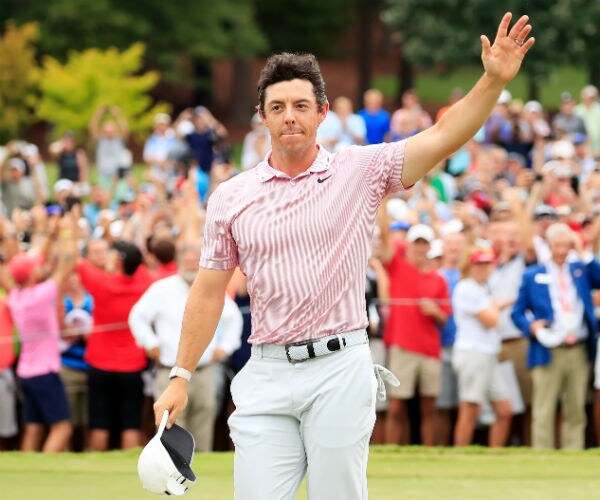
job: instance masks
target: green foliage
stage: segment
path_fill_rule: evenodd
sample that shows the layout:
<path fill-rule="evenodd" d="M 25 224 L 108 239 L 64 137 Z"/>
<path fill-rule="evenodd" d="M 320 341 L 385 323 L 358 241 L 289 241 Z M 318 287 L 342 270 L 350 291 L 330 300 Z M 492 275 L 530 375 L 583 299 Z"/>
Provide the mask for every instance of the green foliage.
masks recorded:
<path fill-rule="evenodd" d="M 336 41 L 343 30 L 347 28 L 350 19 L 351 7 L 356 1 L 350 0 L 297 0 L 293 2 L 283 2 L 279 0 L 255 0 L 258 22 L 265 33 L 270 43 L 272 51 L 277 52 L 285 51 L 292 52 L 309 52 L 319 56 L 330 56 L 336 52 Z"/>
<path fill-rule="evenodd" d="M 159 68 L 164 75 L 182 80 L 188 73 L 189 60 L 207 60 L 232 57 L 250 57 L 266 47 L 265 39 L 256 26 L 254 19 L 254 7 L 251 0 L 179 0 L 175 2 L 160 0 L 147 0 L 142 3 L 137 0 L 53 0 L 49 2 L 35 1 L 12 2 L 12 15 L 19 20 L 38 20 L 41 30 L 40 51 L 64 62 L 71 50 L 116 47 L 123 50 L 141 39 L 147 46 L 147 61 L 150 66 Z M 0 0 L 0 5 L 7 0 Z"/>
<path fill-rule="evenodd" d="M 18 27 L 9 22 L 6 26 L 6 31 L 0 39 L 0 144 L 18 135 L 24 126 L 32 122 L 34 116 L 33 112 L 37 99 L 36 91 L 39 78 L 39 68 L 35 59 L 35 52 L 34 43 L 38 37 L 38 29 L 35 23 L 28 23 Z"/>
<path fill-rule="evenodd" d="M 485 34 L 493 41 L 499 21 L 504 12 L 511 11 L 515 19 L 523 14 L 529 15 L 534 28 L 532 33 L 536 38 L 536 43 L 525 59 L 523 70 L 534 80 L 545 81 L 557 64 L 577 64 L 585 63 L 590 52 L 598 55 L 598 26 L 600 22 L 600 2 L 592 0 L 530 0 L 525 4 L 517 0 L 444 0 L 388 0 L 388 6 L 382 17 L 389 26 L 397 30 L 396 35 L 408 57 L 416 64 L 425 67 L 440 65 L 446 68 L 477 61 L 480 56 L 481 46 L 478 34 Z"/>
<path fill-rule="evenodd" d="M 127 120 L 131 131 L 135 133 L 146 131 L 151 127 L 153 116 L 158 112 L 170 112 L 169 105 L 165 103 L 154 104 L 148 93 L 159 81 L 159 72 L 151 71 L 140 74 L 145 48 L 142 43 L 137 43 L 121 53 L 116 47 L 105 50 L 89 49 L 82 52 L 72 52 L 64 64 L 49 56 L 44 57 L 40 88 L 42 95 L 37 111 L 39 118 L 43 119 L 55 124 L 55 132 L 58 136 L 68 130 L 72 130 L 82 137 L 96 109 L 101 105 L 118 106 Z"/>

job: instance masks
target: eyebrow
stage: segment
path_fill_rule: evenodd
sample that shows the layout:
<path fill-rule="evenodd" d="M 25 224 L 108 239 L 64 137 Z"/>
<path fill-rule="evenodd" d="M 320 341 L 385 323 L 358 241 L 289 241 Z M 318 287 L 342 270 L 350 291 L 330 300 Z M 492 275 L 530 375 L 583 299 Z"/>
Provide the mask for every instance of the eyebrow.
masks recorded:
<path fill-rule="evenodd" d="M 293 100 L 293 104 L 307 103 L 311 104 L 311 100 L 310 100 L 306 98 L 301 98 L 294 101 Z M 280 99 L 274 99 L 267 102 L 267 105 L 279 104 L 283 104 L 286 102 Z"/>

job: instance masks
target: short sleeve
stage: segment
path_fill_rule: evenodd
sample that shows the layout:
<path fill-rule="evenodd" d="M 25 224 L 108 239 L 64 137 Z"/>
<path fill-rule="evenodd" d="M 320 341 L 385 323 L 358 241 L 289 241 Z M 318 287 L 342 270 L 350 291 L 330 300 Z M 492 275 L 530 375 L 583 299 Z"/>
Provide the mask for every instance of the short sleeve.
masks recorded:
<path fill-rule="evenodd" d="M 231 227 L 232 222 L 227 209 L 228 204 L 225 192 L 221 185 L 212 195 L 208 201 L 205 226 L 204 231 L 202 253 L 200 261 L 200 267 L 209 269 L 220 270 L 226 270 L 234 268 L 238 265 L 238 256 L 237 245 L 233 237 Z"/>
<path fill-rule="evenodd" d="M 350 148 L 354 150 L 356 155 L 355 160 L 363 171 L 364 178 L 367 182 L 370 189 L 376 192 L 378 197 L 382 199 L 389 194 L 404 190 L 412 186 L 405 187 L 401 182 L 406 140 L 396 142 Z"/>
<path fill-rule="evenodd" d="M 482 289 L 470 281 L 464 280 L 457 284 L 452 299 L 452 303 L 455 315 L 458 310 L 461 310 L 464 314 L 475 315 L 491 306 L 491 298 L 488 294 L 482 293 Z"/>

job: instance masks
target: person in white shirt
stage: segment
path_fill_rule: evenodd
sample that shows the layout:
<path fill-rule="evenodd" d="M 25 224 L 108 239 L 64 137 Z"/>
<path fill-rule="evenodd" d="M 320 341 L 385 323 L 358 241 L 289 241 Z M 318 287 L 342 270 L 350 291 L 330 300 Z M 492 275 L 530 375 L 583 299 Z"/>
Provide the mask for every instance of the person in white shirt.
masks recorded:
<path fill-rule="evenodd" d="M 155 399 L 165 390 L 169 381 L 169 372 L 175 364 L 185 306 L 191 285 L 196 277 L 200 255 L 200 246 L 185 245 L 178 250 L 178 273 L 153 283 L 132 309 L 129 318 L 129 325 L 138 344 L 144 348 L 150 358 L 156 360 L 157 368 L 154 384 Z M 228 357 L 240 346 L 243 322 L 242 316 L 236 304 L 227 296 L 216 334 L 201 358 L 190 383 L 188 405 L 182 417 L 182 423 L 195 437 L 196 451 L 208 452 L 212 450 L 216 397 L 217 377 L 215 365 Z"/>
<path fill-rule="evenodd" d="M 455 446 L 466 446 L 471 444 L 474 430 L 482 404 L 489 399 L 495 414 L 496 419 L 489 432 L 489 446 L 503 446 L 506 442 L 510 428 L 512 412 L 506 387 L 500 373 L 497 357 L 501 347 L 501 339 L 496 329 L 501 310 L 512 302 L 499 303 L 493 299 L 487 282 L 494 260 L 494 254 L 488 249 L 473 248 L 468 254 L 462 270 L 463 278 L 456 286 L 452 298 L 452 307 L 457 330 L 453 353 L 453 366 L 457 374 L 459 399 L 460 403 L 455 433 Z"/>

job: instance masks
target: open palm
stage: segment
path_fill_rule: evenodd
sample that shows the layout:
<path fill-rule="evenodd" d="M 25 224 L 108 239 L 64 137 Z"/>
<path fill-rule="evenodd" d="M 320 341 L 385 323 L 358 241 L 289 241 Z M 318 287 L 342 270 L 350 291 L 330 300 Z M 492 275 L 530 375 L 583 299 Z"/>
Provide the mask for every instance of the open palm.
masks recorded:
<path fill-rule="evenodd" d="M 524 56 L 533 45 L 535 41 L 534 37 L 527 38 L 532 28 L 527 22 L 529 20 L 528 16 L 522 16 L 509 31 L 509 27 L 512 16 L 512 13 L 506 13 L 501 20 L 493 45 L 485 35 L 481 35 L 482 49 L 482 60 L 485 71 L 489 75 L 506 83 L 510 81 L 517 73 L 521 65 Z"/>

